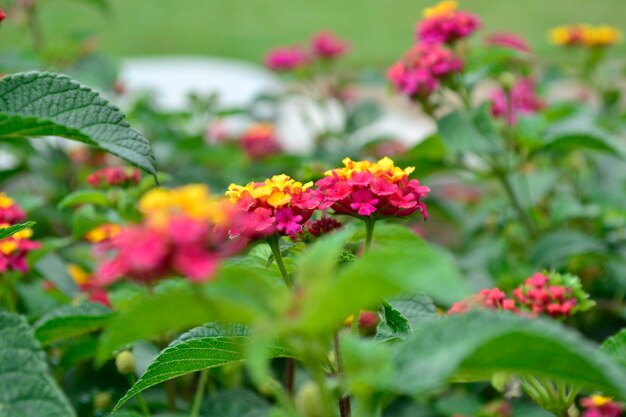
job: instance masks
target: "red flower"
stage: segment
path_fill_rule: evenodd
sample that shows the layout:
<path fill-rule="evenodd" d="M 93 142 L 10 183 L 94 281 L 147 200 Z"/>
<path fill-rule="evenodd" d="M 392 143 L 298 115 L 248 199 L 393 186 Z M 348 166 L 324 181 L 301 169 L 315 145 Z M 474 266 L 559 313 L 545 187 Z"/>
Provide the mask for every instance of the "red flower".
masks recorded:
<path fill-rule="evenodd" d="M 277 71 L 289 71 L 298 69 L 304 67 L 310 63 L 310 59 L 305 50 L 298 46 L 290 46 L 286 47 L 278 47 L 271 50 L 265 57 L 265 64 L 269 69 Z"/>
<path fill-rule="evenodd" d="M 88 184 L 95 188 L 102 188 L 115 186 L 122 187 L 138 184 L 140 180 L 140 171 L 134 168 L 118 167 L 108 167 L 94 172 L 88 176 L 87 181 Z"/>
<path fill-rule="evenodd" d="M 0 224 L 6 224 L 11 225 L 22 221 L 26 219 L 26 214 L 18 204 L 11 198 L 6 194 L 0 191 Z"/>
<path fill-rule="evenodd" d="M 463 11 L 456 11 L 457 5 L 455 1 L 444 1 L 435 6 L 424 11 L 424 15 L 425 19 L 418 24 L 417 33 L 418 39 L 429 44 L 453 43 L 460 39 L 468 37 L 482 26 L 480 19 L 476 15 Z"/>
<path fill-rule="evenodd" d="M 489 46 L 502 47 L 516 50 L 527 53 L 531 53 L 531 50 L 524 39 L 521 37 L 512 33 L 504 32 L 499 32 L 488 35 L 485 39 L 485 44 Z"/>
<path fill-rule="evenodd" d="M 336 37 L 331 31 L 323 31 L 316 34 L 311 41 L 311 47 L 315 56 L 328 59 L 333 59 L 344 55 L 349 49 L 349 43 Z"/>
<path fill-rule="evenodd" d="M 252 159 L 262 159 L 270 155 L 275 154 L 281 151 L 281 147 L 276 140 L 274 128 L 271 124 L 263 123 L 259 123 L 249 128 L 242 136 L 239 143 L 248 156 Z"/>
<path fill-rule="evenodd" d="M 29 239 L 32 235 L 32 229 L 25 229 L 5 239 L 0 239 L 0 274 L 9 271 L 13 271 L 28 272 L 28 267 L 26 257 L 30 251 L 41 248 L 41 243 Z M 7 224 L 0 224 L 0 227 L 5 227 L 10 226 Z"/>
<path fill-rule="evenodd" d="M 538 111 L 544 108 L 546 104 L 536 95 L 535 81 L 531 78 L 519 78 L 508 94 L 504 90 L 500 89 L 492 93 L 491 98 L 492 102 L 491 107 L 491 112 L 494 117 L 503 119 L 512 126 L 516 124 L 518 114 L 530 114 Z"/>

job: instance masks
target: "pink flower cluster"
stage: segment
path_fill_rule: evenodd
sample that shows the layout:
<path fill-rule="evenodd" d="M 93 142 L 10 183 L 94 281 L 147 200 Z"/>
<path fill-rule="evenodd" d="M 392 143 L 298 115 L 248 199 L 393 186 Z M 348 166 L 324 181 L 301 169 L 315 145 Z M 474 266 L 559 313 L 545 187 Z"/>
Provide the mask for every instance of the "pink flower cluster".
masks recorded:
<path fill-rule="evenodd" d="M 506 294 L 498 288 L 492 288 L 490 289 L 483 289 L 469 299 L 454 303 L 452 307 L 448 310 L 448 314 L 461 314 L 469 312 L 474 307 L 478 307 L 497 310 L 506 310 L 516 312 L 518 310 L 514 299 L 506 298 Z"/>
<path fill-rule="evenodd" d="M 310 62 L 310 58 L 306 50 L 298 46 L 287 46 L 285 47 L 277 47 L 271 50 L 265 57 L 265 65 L 270 69 L 276 71 L 292 71 L 307 66 Z"/>
<path fill-rule="evenodd" d="M 536 316 L 541 314 L 548 315 L 554 318 L 566 318 L 572 315 L 577 309 L 582 310 L 589 308 L 592 304 L 580 287 L 580 283 L 575 277 L 556 274 L 547 275 L 542 273 L 536 273 L 531 277 L 526 279 L 524 283 L 513 290 L 511 298 L 507 298 L 505 293 L 498 288 L 484 289 L 470 298 L 456 303 L 449 309 L 448 314 L 466 313 L 474 307 L 498 310 L 508 310 L 524 316 Z"/>
<path fill-rule="evenodd" d="M 41 243 L 31 240 L 32 232 L 30 229 L 25 229 L 5 239 L 0 239 L 0 273 L 11 271 L 27 272 L 29 269 L 25 258 L 30 251 L 41 248 Z M 5 227 L 10 226 L 7 224 L 2 224 L 0 227 Z"/>
<path fill-rule="evenodd" d="M 311 189 L 312 183 L 304 184 L 297 182 L 285 175 L 277 175 L 263 182 L 250 183 L 245 186 L 231 184 L 226 194 L 234 206 L 234 218 L 235 225 L 230 231 L 235 235 L 242 235 L 251 239 L 261 239 L 276 235 L 289 236 L 295 236 L 301 231 L 303 226 L 311 217 L 314 211 L 322 203 L 318 193 Z"/>
<path fill-rule="evenodd" d="M 149 283 L 168 276 L 180 274 L 194 281 L 202 282 L 211 279 L 218 265 L 220 259 L 233 253 L 239 249 L 236 243 L 229 240 L 227 229 L 183 216 L 169 219 L 167 227 L 161 230 L 145 222 L 139 225 L 135 225 L 124 228 L 117 236 L 102 242 L 95 247 L 96 252 L 107 259 L 99 265 L 95 275 L 98 285 L 106 286 L 124 277 L 145 283 Z"/>
<path fill-rule="evenodd" d="M 349 43 L 335 36 L 333 32 L 326 30 L 318 33 L 311 39 L 311 48 L 314 55 L 321 58 L 328 59 L 333 59 L 341 56 L 347 53 L 350 47 Z"/>
<path fill-rule="evenodd" d="M 281 151 L 281 148 L 276 139 L 274 128 L 271 124 L 264 123 L 260 123 L 252 126 L 246 130 L 240 139 L 240 145 L 248 156 L 252 159 L 256 160 L 265 158 L 270 155 L 275 154 Z"/>
<path fill-rule="evenodd" d="M 586 397 L 581 400 L 581 406 L 585 409 L 582 414 L 582 417 L 618 417 L 622 416 L 624 409 L 621 405 L 612 400 L 611 398 L 598 395 L 594 395 L 590 397 Z"/>
<path fill-rule="evenodd" d="M 95 188 L 103 188 L 116 186 L 117 187 L 124 187 L 136 184 L 138 184 L 140 180 L 140 171 L 134 168 L 120 167 L 107 167 L 94 172 L 88 176 L 87 181 L 88 184 Z"/>
<path fill-rule="evenodd" d="M 504 32 L 500 32 L 496 33 L 492 33 L 485 38 L 485 44 L 489 46 L 502 47 L 510 49 L 517 50 L 521 52 L 530 53 L 531 49 L 523 38 L 519 36 L 512 33 Z"/>
<path fill-rule="evenodd" d="M 420 185 L 419 181 L 408 177 L 414 168 L 401 169 L 395 166 L 392 160 L 386 157 L 375 163 L 364 161 L 353 161 L 346 157 L 343 162 L 345 167 L 332 170 L 325 173 L 325 177 L 316 183 L 323 200 L 320 205 L 321 209 L 331 207 L 336 214 L 342 214 L 365 218 L 404 217 L 418 211 L 427 219 L 427 207 L 421 199 L 425 198 L 430 190 L 428 187 Z"/>
<path fill-rule="evenodd" d="M 476 15 L 463 11 L 456 10 L 456 2 L 452 1 L 444 1 L 438 5 L 425 10 L 425 19 L 419 22 L 417 29 L 417 36 L 420 41 L 431 44 L 451 44 L 461 39 L 468 37 L 482 26 L 480 19 Z"/>
<path fill-rule="evenodd" d="M 545 274 L 537 273 L 525 281 L 524 285 L 517 288 L 512 293 L 520 305 L 524 307 L 534 314 L 547 314 L 553 317 L 568 317 L 578 302 L 577 298 L 574 295 L 572 289 L 561 285 L 550 285 L 549 279 Z"/>
<path fill-rule="evenodd" d="M 463 69 L 463 62 L 451 51 L 438 44 L 419 43 L 407 52 L 403 58 L 395 63 L 387 72 L 387 77 L 391 81 L 397 92 L 408 96 L 414 99 L 425 100 L 452 74 L 459 72 Z"/>
<path fill-rule="evenodd" d="M 545 106 L 544 102 L 537 96 L 535 82 L 532 78 L 526 77 L 517 80 L 508 93 L 501 89 L 494 91 L 491 96 L 491 112 L 493 116 L 504 120 L 511 126 L 516 125 L 518 114 L 530 114 L 542 110 Z"/>
<path fill-rule="evenodd" d="M 11 225 L 22 221 L 26 219 L 26 214 L 18 204 L 4 193 L 0 192 L 0 224 L 7 224 Z"/>
<path fill-rule="evenodd" d="M 322 31 L 312 37 L 309 47 L 293 46 L 277 47 L 271 50 L 265 57 L 265 65 L 270 69 L 276 71 L 293 71 L 304 67 L 315 62 L 315 59 L 332 60 L 340 57 L 346 54 L 349 49 L 349 43 L 337 37 L 330 31 Z"/>
<path fill-rule="evenodd" d="M 1 8 L 0 10 L 0 22 L 1 22 L 6 19 L 6 14 Z"/>

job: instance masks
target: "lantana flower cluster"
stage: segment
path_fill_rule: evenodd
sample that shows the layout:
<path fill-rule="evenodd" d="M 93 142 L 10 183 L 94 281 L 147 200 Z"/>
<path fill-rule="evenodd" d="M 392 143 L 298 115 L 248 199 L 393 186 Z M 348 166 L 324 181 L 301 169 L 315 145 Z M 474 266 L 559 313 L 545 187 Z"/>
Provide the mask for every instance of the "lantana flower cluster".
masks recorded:
<path fill-rule="evenodd" d="M 506 293 L 497 288 L 484 289 L 468 299 L 456 303 L 448 310 L 448 314 L 466 313 L 474 308 L 480 308 L 511 311 L 521 315 L 530 316 L 547 315 L 553 318 L 564 319 L 580 311 L 584 311 L 592 306 L 593 302 L 588 299 L 588 295 L 584 292 L 578 278 L 571 275 L 563 275 L 555 273 L 535 273 L 534 275 L 526 279 L 523 284 L 514 289 L 511 297 L 507 297 Z"/>
<path fill-rule="evenodd" d="M 467 12 L 457 10 L 457 1 L 444 1 L 432 7 L 424 10 L 424 19 L 418 23 L 417 38 L 418 43 L 388 70 L 387 76 L 398 93 L 409 96 L 412 100 L 418 100 L 425 103 L 432 93 L 449 80 L 453 74 L 460 72 L 464 69 L 463 60 L 455 53 L 446 47 L 470 35 L 480 28 L 481 22 L 476 16 Z"/>
<path fill-rule="evenodd" d="M 549 34 L 552 42 L 557 45 L 562 46 L 571 46 L 591 48 L 596 48 L 612 46 L 620 42 L 622 35 L 619 29 L 615 27 L 607 25 L 592 26 L 585 24 L 579 24 L 575 25 L 561 26 L 552 29 Z"/>
<path fill-rule="evenodd" d="M 276 139 L 276 133 L 273 125 L 269 123 L 258 123 L 248 128 L 241 137 L 239 142 L 244 151 L 250 158 L 255 160 L 265 158 L 273 154 L 279 153 L 282 149 Z"/>
<path fill-rule="evenodd" d="M 0 273 L 12 271 L 28 272 L 28 266 L 25 258 L 29 252 L 41 247 L 40 243 L 30 239 L 33 233 L 31 228 L 26 228 L 5 239 L 0 239 Z M 7 223 L 2 223 L 0 228 L 4 228 L 11 225 Z"/>
<path fill-rule="evenodd" d="M 107 167 L 91 173 L 87 178 L 87 183 L 94 188 L 125 187 L 137 184 L 140 182 L 141 176 L 139 170 L 135 168 L 123 167 Z"/>
<path fill-rule="evenodd" d="M 30 251 L 40 248 L 40 243 L 30 239 L 33 233 L 31 228 L 27 228 L 5 239 L 0 239 L 0 273 L 11 271 L 17 271 L 24 272 L 28 271 L 28 266 L 26 262 L 26 256 Z M 22 208 L 10 197 L 6 193 L 0 192 L 0 228 L 5 228 L 25 220 L 27 215 Z"/>
<path fill-rule="evenodd" d="M 544 108 L 545 104 L 541 98 L 537 95 L 536 90 L 535 80 L 529 77 L 524 77 L 516 80 L 514 85 L 511 86 L 508 92 L 501 88 L 493 92 L 491 96 L 491 112 L 493 116 L 505 120 L 508 124 L 512 126 L 516 124 L 518 115 L 531 114 Z"/>
<path fill-rule="evenodd" d="M 583 398 L 581 401 L 581 405 L 584 409 L 581 417 L 619 417 L 623 415 L 624 410 L 623 406 L 614 401 L 612 398 L 601 395 L 592 395 L 592 396 Z"/>
<path fill-rule="evenodd" d="M 417 179 L 409 179 L 409 174 L 415 170 L 412 166 L 404 169 L 395 166 L 393 161 L 387 156 L 375 163 L 368 161 L 352 161 L 349 157 L 343 160 L 344 167 L 325 172 L 325 177 L 317 182 L 322 200 L 320 209 L 331 207 L 336 214 L 343 214 L 361 218 L 374 219 L 389 217 L 403 217 L 419 211 L 426 220 L 428 216 L 426 206 L 422 199 L 426 197 L 430 189 L 421 185 Z"/>
<path fill-rule="evenodd" d="M 318 193 L 312 189 L 313 183 L 311 182 L 304 184 L 298 182 L 286 175 L 277 175 L 262 182 L 252 182 L 243 186 L 235 184 L 230 185 L 226 194 L 233 206 L 236 225 L 231 232 L 236 235 L 240 234 L 252 239 L 260 239 L 275 235 L 295 236 L 301 231 L 303 226 L 311 217 L 315 209 L 319 207 L 321 200 Z"/>
<path fill-rule="evenodd" d="M 139 202 L 139 208 L 146 217 L 140 224 L 125 226 L 117 235 L 98 244 L 95 248 L 96 252 L 105 258 L 94 274 L 99 285 L 110 284 L 124 277 L 147 283 L 172 275 L 180 274 L 194 281 L 211 280 L 221 258 L 234 255 L 242 246 L 241 241 L 228 238 L 229 214 L 227 206 L 212 196 L 205 185 L 189 185 L 173 189 L 156 188 L 146 193 Z"/>
<path fill-rule="evenodd" d="M 265 57 L 265 65 L 270 69 L 276 71 L 291 71 L 300 69 L 314 63 L 317 59 L 324 60 L 334 60 L 346 54 L 349 50 L 350 46 L 348 42 L 339 38 L 332 31 L 323 31 L 314 35 L 307 47 L 299 46 L 283 46 L 272 49 Z"/>
<path fill-rule="evenodd" d="M 475 15 L 461 10 L 457 10 L 457 2 L 453 0 L 440 2 L 440 3 L 432 7 L 425 9 L 423 13 L 424 19 L 418 24 L 417 33 L 418 40 L 430 44 L 450 44 L 469 36 L 482 26 L 480 19 Z"/>
<path fill-rule="evenodd" d="M 388 70 L 387 75 L 397 92 L 418 100 L 426 100 L 444 82 L 453 74 L 460 72 L 463 68 L 463 61 L 451 51 L 438 44 L 431 44 L 421 43 L 416 45 L 406 53 L 402 59 L 398 61 Z"/>
<path fill-rule="evenodd" d="M 501 47 L 515 50 L 526 53 L 530 53 L 531 50 L 527 43 L 525 39 L 515 34 L 506 32 L 498 32 L 488 35 L 485 39 L 485 44 L 488 46 L 497 47 Z"/>
<path fill-rule="evenodd" d="M 89 301 L 103 305 L 107 307 L 111 307 L 109 296 L 107 291 L 96 283 L 92 274 L 77 264 L 68 264 L 68 271 L 73 280 L 78 287 L 81 293 L 86 294 Z"/>

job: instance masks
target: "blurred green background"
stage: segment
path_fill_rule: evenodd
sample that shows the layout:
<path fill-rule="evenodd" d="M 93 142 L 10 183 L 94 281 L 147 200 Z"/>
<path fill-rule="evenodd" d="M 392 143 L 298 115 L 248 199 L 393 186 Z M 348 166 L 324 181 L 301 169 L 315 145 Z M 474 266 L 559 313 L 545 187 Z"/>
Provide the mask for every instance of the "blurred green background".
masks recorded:
<path fill-rule="evenodd" d="M 40 0 L 40 16 L 49 44 L 62 48 L 64 39 L 90 32 L 98 35 L 104 51 L 115 56 L 174 54 L 213 55 L 259 61 L 265 52 L 273 46 L 303 42 L 315 31 L 326 28 L 332 29 L 353 43 L 354 51 L 348 62 L 360 66 L 386 66 L 413 43 L 415 23 L 421 16 L 421 10 L 437 1 L 411 0 L 109 0 L 110 10 L 106 14 L 92 6 L 103 0 Z M 461 7 L 479 14 L 483 20 L 487 31 L 511 31 L 525 36 L 536 51 L 548 59 L 559 57 L 558 49 L 547 43 L 546 33 L 549 28 L 559 24 L 580 22 L 612 24 L 626 28 L 626 0 L 460 0 Z M 3 23 L 0 50 L 27 45 L 30 41 L 23 22 L 9 20 Z M 617 54 L 626 51 L 622 45 L 613 52 Z"/>

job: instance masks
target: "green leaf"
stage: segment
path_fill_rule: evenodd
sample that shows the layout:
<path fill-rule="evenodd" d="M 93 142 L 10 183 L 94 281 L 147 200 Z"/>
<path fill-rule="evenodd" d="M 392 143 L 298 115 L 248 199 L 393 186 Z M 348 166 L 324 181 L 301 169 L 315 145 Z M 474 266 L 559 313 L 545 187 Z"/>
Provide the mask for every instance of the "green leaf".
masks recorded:
<path fill-rule="evenodd" d="M 530 257 L 532 262 L 539 267 L 546 267 L 557 268 L 563 265 L 572 256 L 584 254 L 604 254 L 607 250 L 603 242 L 596 238 L 583 232 L 575 230 L 559 230 L 549 233 L 541 237 L 536 243 L 531 253 Z"/>
<path fill-rule="evenodd" d="M 0 228 L 0 239 L 4 239 L 9 237 L 19 232 L 20 231 L 33 226 L 35 222 L 30 221 L 28 222 L 13 225 L 6 227 Z"/>
<path fill-rule="evenodd" d="M 594 126 L 584 118 L 580 120 L 571 121 L 571 120 L 552 125 L 548 130 L 544 136 L 545 140 L 543 151 L 568 151 L 580 149 L 595 150 L 604 152 L 623 157 L 625 155 L 625 151 L 619 140 L 607 132 Z"/>
<path fill-rule="evenodd" d="M 149 339 L 160 336 L 168 332 L 184 331 L 207 322 L 236 322 L 246 324 L 250 323 L 280 302 L 288 292 L 284 285 L 269 271 L 259 268 L 254 269 L 235 266 L 223 266 L 215 280 L 206 284 L 190 284 L 184 281 L 177 286 L 169 286 L 165 290 L 130 303 L 125 310 L 117 312 L 115 316 L 102 334 L 98 349 L 97 362 L 101 363 L 108 358 L 114 350 L 126 344 L 142 339 Z"/>
<path fill-rule="evenodd" d="M 146 371 L 117 404 L 113 410 L 118 409 L 127 401 L 135 395 L 148 388 L 157 384 L 179 376 L 198 371 L 244 360 L 245 345 L 249 337 L 249 330 L 247 326 L 234 324 L 221 326 L 217 324 L 208 324 L 194 329 L 182 335 L 159 354 L 157 358 L 152 362 Z M 286 357 L 290 354 L 282 347 L 276 345 L 269 351 L 270 357 Z"/>
<path fill-rule="evenodd" d="M 0 414 L 4 417 L 23 417 L 27 416 L 48 417 L 74 417 L 75 413 L 63 393 L 49 373 L 46 356 L 34 336 L 25 319 L 15 314 L 0 312 L 0 388 Z"/>
<path fill-rule="evenodd" d="M 411 331 L 411 327 L 409 323 L 407 318 L 401 313 L 397 310 L 392 307 L 389 303 L 383 301 L 382 306 L 382 313 L 385 324 L 391 334 L 397 337 L 402 337 L 408 335 Z"/>
<path fill-rule="evenodd" d="M 57 254 L 50 252 L 36 261 L 33 267 L 39 273 L 46 279 L 50 281 L 65 295 L 70 298 L 74 297 L 78 292 L 78 287 L 70 275 L 64 262 Z"/>
<path fill-rule="evenodd" d="M 100 329 L 107 323 L 110 318 L 112 313 L 110 309 L 99 304 L 91 303 L 86 302 L 80 305 L 65 305 L 41 317 L 35 324 L 35 335 L 44 346 L 49 345 L 58 341 L 86 334 Z"/>
<path fill-rule="evenodd" d="M 626 329 L 622 329 L 621 331 L 607 339 L 604 342 L 601 346 L 601 350 L 611 357 L 625 369 L 626 369 Z"/>
<path fill-rule="evenodd" d="M 63 209 L 72 206 L 82 204 L 92 204 L 102 206 L 109 206 L 109 201 L 106 193 L 98 190 L 79 190 L 69 194 L 64 198 L 61 201 L 58 205 L 58 209 Z"/>
<path fill-rule="evenodd" d="M 130 128 L 123 114 L 97 93 L 65 76 L 44 72 L 28 72 L 7 76 L 0 80 L 0 138 L 20 138 L 27 137 L 60 136 L 93 145 L 109 152 L 154 175 L 155 171 L 155 160 L 148 141 L 142 134 Z"/>
<path fill-rule="evenodd" d="M 453 376 L 459 380 L 489 380 L 494 373 L 501 372 L 528 374 L 568 383 L 583 389 L 596 390 L 625 399 L 626 395 L 626 373 L 593 344 L 574 331 L 548 319 L 536 318 L 530 319 L 506 313 L 478 311 L 463 315 L 455 315 L 424 322 L 400 348 L 396 357 L 396 371 L 392 379 L 381 381 L 397 393 L 413 394 L 427 392 L 442 386 Z"/>
<path fill-rule="evenodd" d="M 437 121 L 439 134 L 449 151 L 459 153 L 464 152 L 493 153 L 498 151 L 501 147 L 501 141 L 494 128 L 485 106 L 472 112 L 452 112 Z"/>
<path fill-rule="evenodd" d="M 309 296 L 303 301 L 301 317 L 303 327 L 315 332 L 333 329 L 347 317 L 360 309 L 374 308 L 385 298 L 404 293 L 414 293 L 423 292 L 442 304 L 450 304 L 469 295 L 471 291 L 456 266 L 454 258 L 448 253 L 425 242 L 414 233 L 401 226 L 381 227 L 375 231 L 373 247 L 368 253 L 340 270 L 336 279 L 317 291 L 314 297 Z"/>
<path fill-rule="evenodd" d="M 420 325 L 423 321 L 432 319 L 437 317 L 436 308 L 431 299 L 427 296 L 423 294 L 407 295 L 395 297 L 389 300 L 385 304 L 392 308 L 395 313 L 400 315 L 406 322 L 407 330 L 402 327 L 398 330 L 397 326 L 390 324 L 390 320 L 394 321 L 394 313 L 389 314 L 385 310 L 384 320 L 379 324 L 376 337 L 379 339 L 386 339 L 403 337 L 411 333 L 415 327 Z"/>
<path fill-rule="evenodd" d="M 269 402 L 254 392 L 243 389 L 231 389 L 233 390 L 220 391 L 209 400 L 205 402 L 201 410 L 201 415 L 209 417 L 267 417 L 272 406 Z"/>

